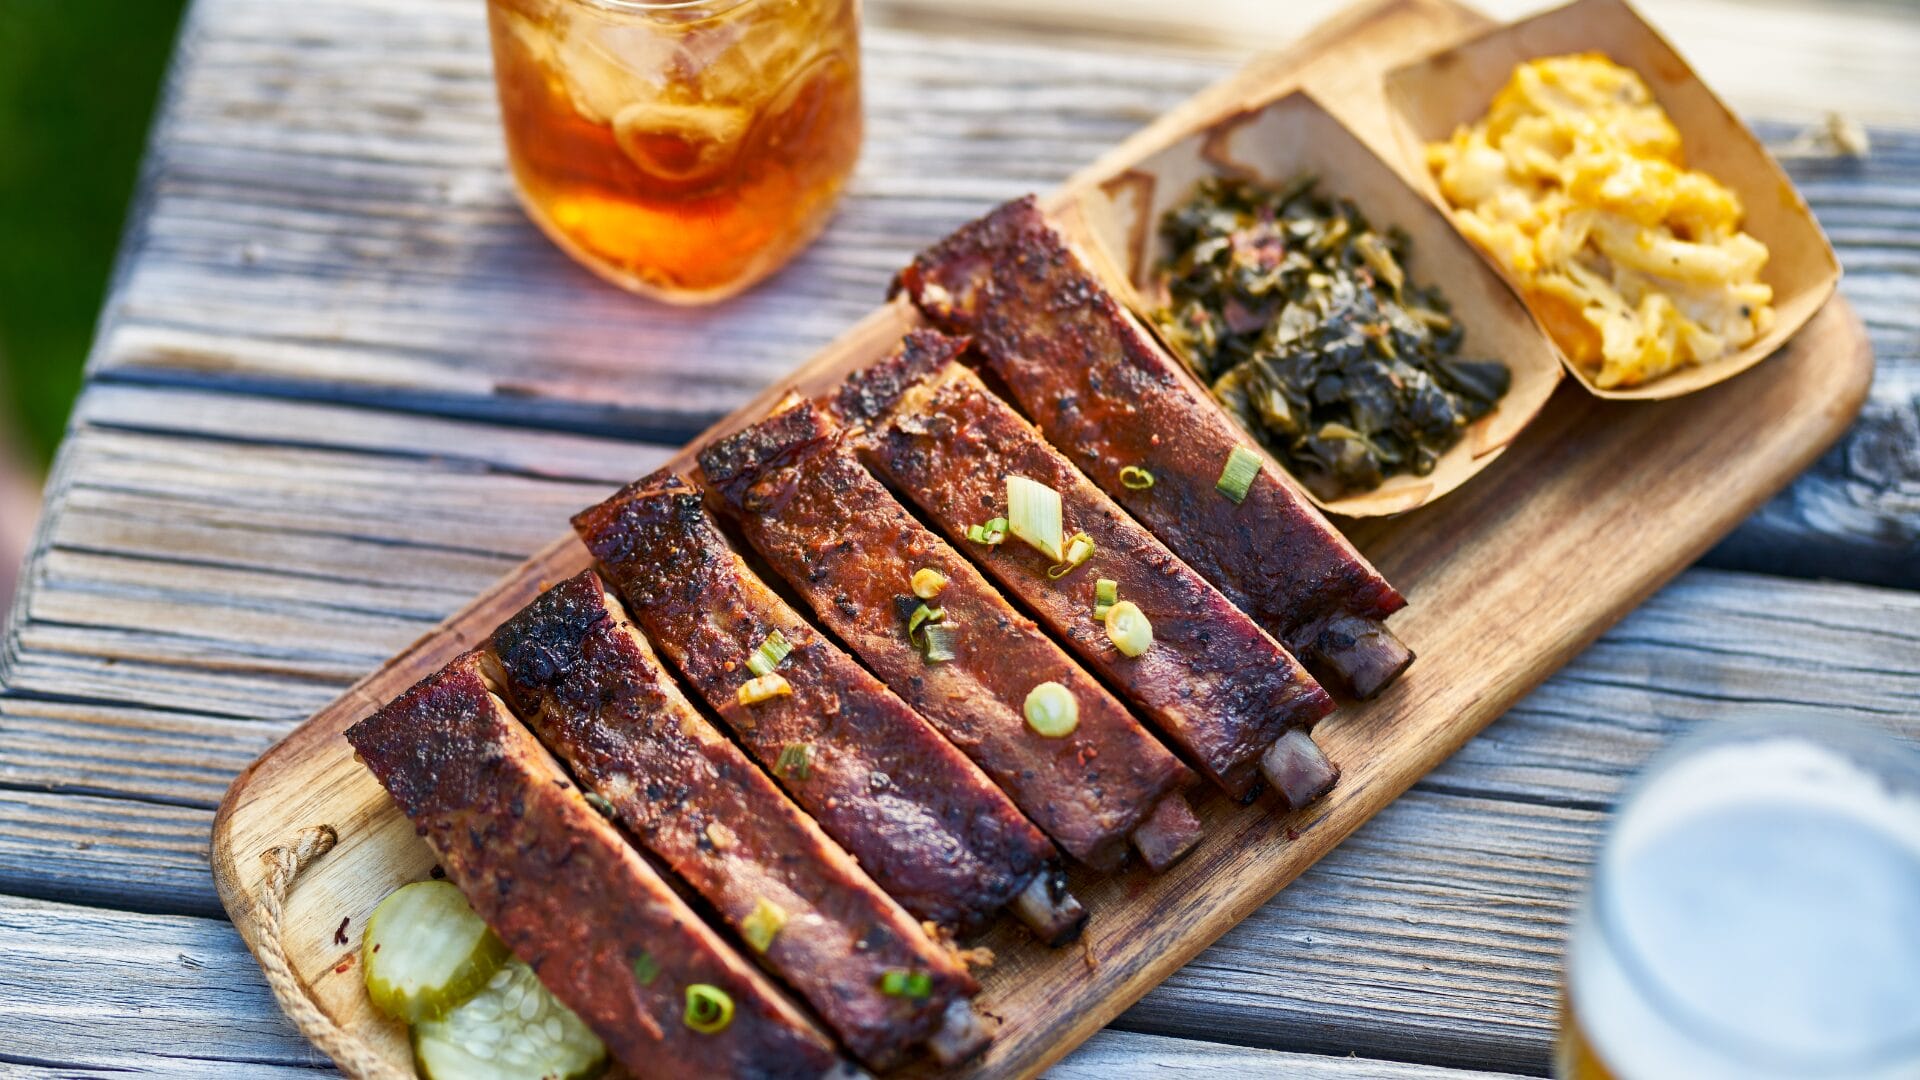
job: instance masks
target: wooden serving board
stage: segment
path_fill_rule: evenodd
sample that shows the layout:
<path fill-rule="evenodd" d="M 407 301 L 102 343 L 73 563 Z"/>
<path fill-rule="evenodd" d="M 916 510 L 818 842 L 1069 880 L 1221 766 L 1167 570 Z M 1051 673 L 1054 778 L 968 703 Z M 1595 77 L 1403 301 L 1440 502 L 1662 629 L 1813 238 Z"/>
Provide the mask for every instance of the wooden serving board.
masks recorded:
<path fill-rule="evenodd" d="M 1315 734 L 1345 776 L 1327 800 L 1298 814 L 1275 813 L 1269 800 L 1247 808 L 1195 789 L 1208 837 L 1193 854 L 1160 877 L 1136 867 L 1112 877 L 1076 871 L 1072 887 L 1092 913 L 1081 945 L 1044 949 L 1006 919 L 982 937 L 998 958 L 983 977 L 982 1008 L 1005 1021 L 989 1052 L 963 1071 L 968 1076 L 1031 1076 L 1061 1057 L 1265 901 L 1711 545 L 1815 459 L 1845 428 L 1866 396 L 1873 363 L 1863 328 L 1844 301 L 1833 299 L 1772 359 L 1731 381 L 1680 399 L 1649 403 L 1604 402 L 1567 381 L 1500 459 L 1448 497 L 1403 516 L 1351 524 L 1352 539 L 1411 600 L 1391 624 L 1420 658 L 1381 698 L 1342 706 Z M 211 862 L 224 905 L 257 953 L 253 914 L 264 874 L 260 854 L 313 824 L 333 825 L 341 840 L 303 874 L 287 900 L 284 940 L 296 972 L 324 1013 L 406 1064 L 404 1029 L 371 1012 L 356 962 L 364 916 L 391 888 L 426 875 L 435 858 L 341 738 L 343 729 L 486 636 L 543 588 L 589 565 L 588 554 L 571 535 L 555 542 L 270 749 L 234 782 L 215 821 Z M 1388 161 L 1399 160 L 1380 77 L 1386 70 L 1487 28 L 1486 18 L 1445 0 L 1383 0 L 1348 12 L 1285 52 L 1260 58 L 1129 139 L 1050 198 L 1052 208 L 1209 121 L 1304 85 Z M 888 304 L 714 429 L 716 434 L 758 417 L 786 389 L 817 393 L 886 351 L 915 318 L 903 305 Z M 691 447 L 673 461 L 690 467 Z"/>

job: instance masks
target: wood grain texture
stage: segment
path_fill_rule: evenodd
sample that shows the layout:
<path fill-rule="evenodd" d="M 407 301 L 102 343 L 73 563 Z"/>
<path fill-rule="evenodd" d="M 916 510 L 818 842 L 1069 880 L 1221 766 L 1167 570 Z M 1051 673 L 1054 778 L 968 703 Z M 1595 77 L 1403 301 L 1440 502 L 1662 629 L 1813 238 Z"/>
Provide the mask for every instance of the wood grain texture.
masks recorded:
<path fill-rule="evenodd" d="M 1658 30 L 1681 45 L 1706 80 L 1743 113 L 1815 121 L 1826 111 L 1839 111 L 1866 122 L 1920 126 L 1910 102 L 1920 99 L 1920 71 L 1910 61 L 1920 50 L 1920 29 L 1902 0 L 1856 0 L 1846 4 L 1750 3 L 1739 0 L 1647 0 L 1639 5 Z M 1293 0 L 1281 5 L 1262 0 L 1210 0 L 1200 4 L 1170 5 L 1158 0 L 888 0 L 884 7 L 893 23 L 960 33 L 1004 35 L 1095 47 L 1119 42 L 1132 49 L 1144 41 L 1222 51 L 1280 48 L 1348 5 L 1342 0 Z M 1483 0 L 1473 6 L 1499 21 L 1513 20 L 1553 5 L 1539 0 Z"/>
<path fill-rule="evenodd" d="M 0 1014 L 10 1038 L 0 1049 L 0 1080 L 51 1080 L 110 1073 L 163 1080 L 211 1077 L 271 1080 L 328 1076 L 325 1060 L 311 1050 L 276 1010 L 250 956 L 230 927 L 213 920 L 136 914 L 0 897 L 0 944 L 10 961 L 0 972 Z M 1109 1031 L 1062 1064 L 1061 1076 L 1126 1078 L 1164 1075 L 1165 1068 L 1218 1070 L 1209 1075 L 1255 1076 L 1277 1067 L 1309 1080 L 1379 1077 L 1385 1080 L 1485 1080 L 1496 1075 L 1350 1058 L 1335 1058 L 1197 1043 L 1185 1039 Z M 127 986 L 150 987 L 167 998 L 153 1002 L 120 991 Z"/>
<path fill-rule="evenodd" d="M 1210 798 L 1198 808 L 1210 831 L 1199 849 L 1163 876 L 1076 877 L 1075 890 L 1094 912 L 1080 956 L 1044 949 L 1000 925 L 984 937 L 999 959 L 985 980 L 984 1006 L 1007 1019 L 992 1047 L 962 1075 L 1035 1075 L 1276 892 L 1745 516 L 1838 435 L 1865 396 L 1872 367 L 1862 329 L 1842 302 L 1823 310 L 1787 350 L 1747 376 L 1685 399 L 1624 407 L 1564 391 L 1478 483 L 1412 515 L 1355 526 L 1356 540 L 1415 601 L 1396 628 L 1427 659 L 1377 700 L 1346 709 L 1319 727 L 1318 739 L 1345 768 L 1344 783 L 1323 803 L 1291 818 Z M 343 727 L 478 640 L 548 582 L 585 566 L 585 554 L 571 537 L 557 541 L 295 732 L 235 781 L 214 828 L 214 870 L 223 900 L 244 934 L 256 933 L 250 916 L 260 874 L 255 855 L 301 827 L 326 822 L 341 830 L 342 844 L 312 869 L 288 901 L 291 957 L 322 1010 L 399 1054 L 391 1027 L 377 1023 L 356 984 L 332 977 L 338 950 L 312 936 L 343 913 L 361 912 L 427 865 L 422 846 L 337 737 Z M 1340 99 L 1343 118 L 1378 146 L 1391 140 L 1381 96 L 1365 76 L 1476 24 L 1436 3 L 1407 0 L 1355 13 L 1311 53 L 1257 62 L 1235 79 L 1197 97 L 1080 175 L 1083 183 L 1150 150 L 1187 125 L 1303 82 Z M 894 304 L 872 315 L 720 428 L 737 427 L 790 385 L 810 394 L 883 352 L 909 320 Z M 1604 580 L 1587 573 L 1585 553 L 1604 541 L 1616 553 Z M 1644 512 L 1686 501 L 1685 515 Z M 1558 938 L 1544 937 L 1543 952 L 1557 954 Z M 1461 1047 L 1484 1058 L 1494 1046 Z"/>

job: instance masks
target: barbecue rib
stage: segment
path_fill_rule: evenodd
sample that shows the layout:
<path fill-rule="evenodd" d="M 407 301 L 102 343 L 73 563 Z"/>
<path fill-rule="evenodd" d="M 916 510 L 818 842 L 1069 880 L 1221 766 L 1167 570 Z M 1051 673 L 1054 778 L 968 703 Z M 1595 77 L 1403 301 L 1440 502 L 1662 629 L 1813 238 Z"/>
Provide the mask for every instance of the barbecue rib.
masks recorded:
<path fill-rule="evenodd" d="M 1381 622 L 1405 601 L 1301 495 L 1270 457 L 1243 501 L 1236 504 L 1214 488 L 1234 447 L 1258 448 L 1193 379 L 1108 292 L 1027 196 L 969 224 L 917 257 L 894 283 L 941 329 L 969 335 L 1027 415 L 1083 472 L 1324 678 L 1329 672 L 1362 699 L 1376 693 L 1403 671 L 1413 656 Z M 1129 489 L 1120 482 L 1122 468 L 1148 469 L 1157 481 L 1149 489 Z"/>
<path fill-rule="evenodd" d="M 556 585 L 496 630 L 487 649 L 488 668 L 518 713 L 582 784 L 606 800 L 621 823 L 713 907 L 815 1011 L 855 1054 L 873 1068 L 888 1069 L 925 1041 L 946 1066 L 984 1047 L 989 1035 L 966 1000 L 979 988 L 963 966 L 884 893 L 729 740 L 711 726 L 685 698 L 592 570 Z M 882 982 L 892 970 L 927 975 L 927 993 L 913 997 L 881 993 Z"/>
<path fill-rule="evenodd" d="M 842 386 L 835 407 L 844 423 L 868 426 L 859 441 L 865 461 L 913 501 L 965 552 L 1077 652 L 1083 662 L 1134 701 L 1213 781 L 1239 799 L 1255 793 L 1263 754 L 1290 731 L 1307 728 L 1333 708 L 1327 693 L 1277 643 L 1106 497 L 958 359 L 967 342 L 930 331 L 914 331 L 889 358 L 852 375 Z M 977 545 L 967 542 L 967 528 L 1001 512 L 1009 475 L 1037 480 L 1061 495 L 1066 533 L 1085 532 L 1095 544 L 1093 558 L 1057 581 L 1047 574 L 1052 560 L 1026 544 Z M 1153 647 L 1134 659 L 1120 653 L 1093 612 L 1097 578 L 1114 580 L 1118 598 L 1136 604 L 1151 620 Z M 1266 774 L 1290 808 L 1298 808 L 1325 793 L 1337 775 L 1329 764 L 1314 776 L 1283 770 Z M 1313 751 L 1312 741 L 1303 734 L 1293 741 Z"/>
<path fill-rule="evenodd" d="M 1190 814 L 1153 814 L 1162 799 L 1178 800 L 1192 773 L 1140 727 L 1117 701 L 999 595 L 966 559 L 918 523 L 854 457 L 837 424 L 821 410 L 804 401 L 702 451 L 701 465 L 757 550 L 812 605 L 814 612 L 890 686 L 968 754 L 1067 852 L 1095 867 L 1112 868 L 1124 858 L 1128 834 L 1146 826 L 1135 845 L 1158 868 L 1189 848 L 1199 834 Z M 956 655 L 942 663 L 929 661 L 910 633 L 910 615 L 919 604 L 908 582 L 921 567 L 944 574 L 946 586 L 931 603 L 943 608 Z M 1079 708 L 1078 728 L 1062 738 L 1046 738 L 1027 725 L 1022 708 L 1029 691 L 1047 680 L 1065 685 Z M 1171 826 L 1183 830 L 1176 837 L 1159 834 Z"/>
<path fill-rule="evenodd" d="M 779 990 L 708 928 L 578 792 L 556 763 L 485 684 L 478 654 L 470 651 L 346 732 L 347 739 L 438 855 L 447 873 L 501 938 L 606 1043 L 615 1058 L 638 1075 L 812 1077 L 855 1075 L 824 1034 Z M 699 982 L 717 987 L 733 998 L 732 1023 L 714 1035 L 695 1032 L 683 1023 L 685 988 Z M 645 957 L 655 977 L 638 979 L 634 965 Z"/>
<path fill-rule="evenodd" d="M 839 647 L 822 636 L 756 576 L 726 543 L 694 487 L 663 469 L 575 517 L 574 526 L 619 590 L 635 620 L 748 749 L 893 898 L 915 916 L 958 929 L 973 929 L 1007 904 L 1048 943 L 1062 943 L 1078 932 L 1086 912 L 1066 890 L 1053 845 L 972 762 Z M 770 631 L 778 631 L 793 649 L 779 669 L 793 692 L 750 706 L 737 700 L 748 659 Z M 804 765 L 779 766 L 787 747 L 806 747 Z"/>

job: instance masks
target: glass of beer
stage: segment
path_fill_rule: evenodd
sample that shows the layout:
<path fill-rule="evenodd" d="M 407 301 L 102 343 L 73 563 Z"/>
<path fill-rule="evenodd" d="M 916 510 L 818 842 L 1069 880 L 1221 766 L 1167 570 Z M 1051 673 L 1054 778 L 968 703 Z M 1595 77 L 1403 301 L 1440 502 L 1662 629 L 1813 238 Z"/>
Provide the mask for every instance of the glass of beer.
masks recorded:
<path fill-rule="evenodd" d="M 634 292 L 677 303 L 709 303 L 737 293 L 774 271 L 820 233 L 858 156 L 862 133 L 858 43 L 858 0 L 488 0 L 491 35 L 507 150 L 518 192 L 530 216 L 557 245 L 598 274 Z"/>
<path fill-rule="evenodd" d="M 1619 810 L 1570 940 L 1555 1074 L 1565 1080 L 1769 1080 L 1781 1078 L 1888 1080 L 1920 1076 L 1920 754 L 1891 738 L 1854 729 L 1770 720 L 1730 725 L 1682 744 L 1655 764 Z"/>

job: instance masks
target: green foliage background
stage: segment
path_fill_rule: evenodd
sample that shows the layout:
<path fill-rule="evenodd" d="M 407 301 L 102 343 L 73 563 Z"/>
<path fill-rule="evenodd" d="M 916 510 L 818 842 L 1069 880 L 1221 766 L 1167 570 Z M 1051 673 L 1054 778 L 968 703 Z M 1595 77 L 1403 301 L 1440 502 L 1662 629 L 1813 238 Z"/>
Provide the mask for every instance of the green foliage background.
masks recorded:
<path fill-rule="evenodd" d="M 28 452 L 44 463 L 65 427 L 121 232 L 158 90 L 184 0 L 0 0 L 0 429 L 18 425 Z"/>

